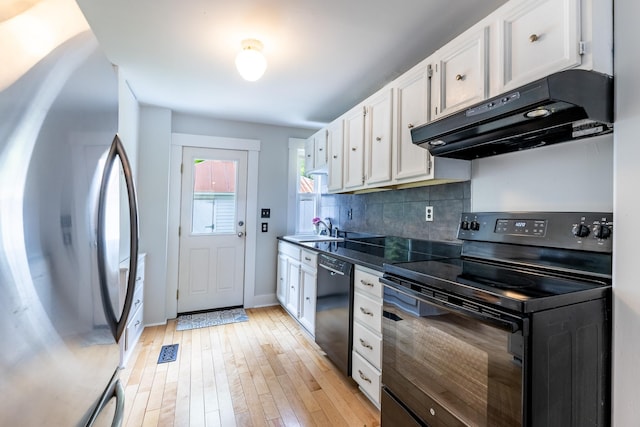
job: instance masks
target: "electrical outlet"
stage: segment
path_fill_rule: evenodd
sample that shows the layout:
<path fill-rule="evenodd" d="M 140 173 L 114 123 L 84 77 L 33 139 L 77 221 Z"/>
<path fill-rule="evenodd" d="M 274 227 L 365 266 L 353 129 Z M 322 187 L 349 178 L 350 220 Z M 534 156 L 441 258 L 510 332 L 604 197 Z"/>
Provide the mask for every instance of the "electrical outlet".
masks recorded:
<path fill-rule="evenodd" d="M 268 232 L 268 223 L 264 222 L 262 223 L 261 224 L 261 231 L 264 232 Z"/>
<path fill-rule="evenodd" d="M 426 206 L 425 211 L 425 221 L 432 222 L 433 220 L 433 206 Z"/>

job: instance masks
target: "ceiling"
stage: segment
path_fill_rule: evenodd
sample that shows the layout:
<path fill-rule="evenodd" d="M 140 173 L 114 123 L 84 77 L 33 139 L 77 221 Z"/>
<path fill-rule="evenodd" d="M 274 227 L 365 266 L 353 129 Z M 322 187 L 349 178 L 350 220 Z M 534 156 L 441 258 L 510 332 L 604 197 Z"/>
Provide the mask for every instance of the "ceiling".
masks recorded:
<path fill-rule="evenodd" d="M 164 0 L 77 0 L 85 17 L 110 61 L 119 66 L 139 102 L 180 112 L 226 119 L 295 127 L 318 128 L 331 121 L 427 56 L 501 5 L 505 0 L 466 1 L 462 0 L 262 0 L 190 0 L 186 1 Z M 268 65 L 265 75 L 256 82 L 244 82 L 235 69 L 234 60 L 244 38 L 257 38 L 263 42 Z"/>

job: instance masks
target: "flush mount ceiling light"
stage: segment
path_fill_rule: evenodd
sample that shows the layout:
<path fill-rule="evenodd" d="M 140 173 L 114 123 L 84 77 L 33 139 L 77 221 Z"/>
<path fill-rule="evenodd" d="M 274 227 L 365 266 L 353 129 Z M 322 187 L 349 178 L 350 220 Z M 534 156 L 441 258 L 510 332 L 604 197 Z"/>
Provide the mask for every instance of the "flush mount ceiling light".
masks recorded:
<path fill-rule="evenodd" d="M 267 65 L 266 60 L 262 53 L 263 44 L 259 40 L 253 39 L 246 39 L 241 42 L 242 50 L 236 57 L 235 63 L 239 73 L 245 80 L 252 81 L 258 80 L 265 72 Z"/>

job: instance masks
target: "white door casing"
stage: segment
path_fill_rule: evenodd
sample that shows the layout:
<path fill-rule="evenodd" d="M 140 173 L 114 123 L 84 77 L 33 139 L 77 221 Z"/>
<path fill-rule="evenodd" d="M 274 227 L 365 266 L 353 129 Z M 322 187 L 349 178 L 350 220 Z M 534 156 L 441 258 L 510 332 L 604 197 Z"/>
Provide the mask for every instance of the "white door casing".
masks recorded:
<path fill-rule="evenodd" d="M 183 169 L 181 191 L 181 202 L 179 274 L 179 295 L 177 308 L 179 313 L 243 305 L 244 287 L 246 214 L 247 163 L 247 152 L 236 150 L 183 147 Z M 195 170 L 200 169 L 197 182 Z"/>

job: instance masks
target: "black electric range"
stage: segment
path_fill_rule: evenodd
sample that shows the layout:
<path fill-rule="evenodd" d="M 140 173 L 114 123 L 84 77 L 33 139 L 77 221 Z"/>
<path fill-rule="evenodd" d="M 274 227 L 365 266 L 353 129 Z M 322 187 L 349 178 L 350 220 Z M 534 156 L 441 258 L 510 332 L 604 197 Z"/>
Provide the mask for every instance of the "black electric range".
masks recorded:
<path fill-rule="evenodd" d="M 504 213 L 462 213 L 457 238 L 463 241 L 460 257 L 384 263 L 383 315 L 382 425 L 513 426 L 554 426 L 577 425 L 606 426 L 610 420 L 611 286 L 613 222 L 611 213 L 508 212 Z"/>

